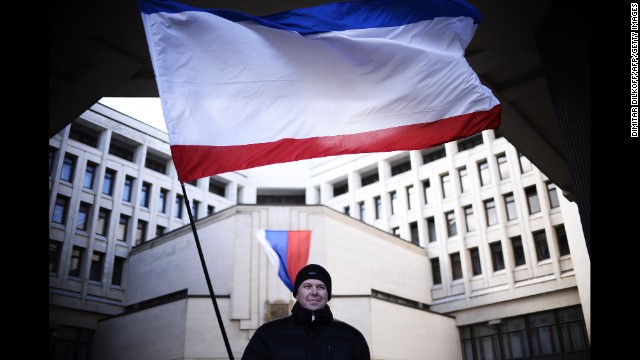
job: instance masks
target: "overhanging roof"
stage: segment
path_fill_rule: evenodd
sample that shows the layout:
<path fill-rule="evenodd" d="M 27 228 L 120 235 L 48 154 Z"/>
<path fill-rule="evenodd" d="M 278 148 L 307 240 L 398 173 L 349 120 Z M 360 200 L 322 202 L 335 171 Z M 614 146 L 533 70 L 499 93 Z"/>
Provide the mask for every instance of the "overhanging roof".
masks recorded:
<path fill-rule="evenodd" d="M 49 108 L 49 137 L 54 135 L 103 97 L 156 97 L 158 94 L 137 0 L 110 0 L 106 1 L 73 1 L 57 3 L 50 9 Z M 485 85 L 491 88 L 503 105 L 503 118 L 500 132 L 563 190 L 571 192 L 573 188 L 559 127 L 555 119 L 547 83 L 536 44 L 535 33 L 553 1 L 549 0 L 470 0 L 472 4 L 482 13 L 484 20 L 467 50 L 467 59 Z M 263 15 L 294 8 L 317 5 L 328 1 L 292 0 L 266 1 L 249 0 L 245 1 L 183 0 L 182 2 L 200 7 L 227 8 L 257 15 Z"/>

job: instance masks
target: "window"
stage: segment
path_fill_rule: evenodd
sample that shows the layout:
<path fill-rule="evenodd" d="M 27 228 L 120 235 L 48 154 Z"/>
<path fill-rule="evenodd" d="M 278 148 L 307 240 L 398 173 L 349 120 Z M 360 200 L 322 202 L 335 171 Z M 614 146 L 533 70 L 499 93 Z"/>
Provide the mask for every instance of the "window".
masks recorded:
<path fill-rule="evenodd" d="M 76 219 L 76 229 L 84 231 L 86 231 L 88 222 L 89 215 L 91 207 L 90 203 L 81 202 L 79 208 L 78 213 Z"/>
<path fill-rule="evenodd" d="M 561 350 L 556 327 L 551 325 L 555 324 L 555 315 L 551 312 L 542 312 L 536 314 L 527 316 L 529 324 L 533 344 L 532 351 L 535 359 L 536 357 L 543 355 L 553 354 Z"/>
<path fill-rule="evenodd" d="M 498 167 L 500 180 L 505 180 L 510 178 L 510 176 L 506 155 L 504 153 L 497 155 L 497 157 Z"/>
<path fill-rule="evenodd" d="M 392 232 L 395 236 L 400 237 L 400 228 L 398 227 L 393 227 L 392 230 Z"/>
<path fill-rule="evenodd" d="M 183 196 L 179 194 L 176 195 L 176 196 L 174 208 L 174 217 L 177 218 L 181 219 L 182 217 L 182 210 L 183 200 Z"/>
<path fill-rule="evenodd" d="M 441 175 L 442 192 L 443 198 L 446 198 L 452 195 L 452 191 L 450 177 L 448 173 Z"/>
<path fill-rule="evenodd" d="M 104 263 L 104 253 L 93 251 L 90 269 L 89 280 L 100 282 L 102 281 L 102 274 Z"/>
<path fill-rule="evenodd" d="M 52 220 L 54 223 L 64 224 L 66 221 L 69 203 L 69 198 L 63 195 L 58 195 L 56 199 Z"/>
<path fill-rule="evenodd" d="M 361 185 L 362 187 L 375 183 L 379 181 L 379 176 L 377 170 L 376 172 L 369 174 L 363 174 L 361 178 Z"/>
<path fill-rule="evenodd" d="M 116 239 L 121 241 L 125 241 L 126 242 L 129 224 L 130 218 L 128 215 L 122 214 L 120 216 L 117 232 Z"/>
<path fill-rule="evenodd" d="M 465 207 L 464 206 L 464 210 L 466 227 L 467 232 L 471 232 L 476 230 L 476 224 L 472 206 L 470 205 Z"/>
<path fill-rule="evenodd" d="M 490 246 L 492 256 L 492 260 L 493 268 L 494 272 L 497 271 L 501 270 L 505 268 L 503 255 L 501 243 L 500 241 L 496 241 L 498 242 L 491 243 Z"/>
<path fill-rule="evenodd" d="M 511 238 L 511 243 L 514 255 L 515 261 L 515 266 L 519 266 L 527 264 L 526 263 L 526 258 L 525 260 L 524 250 L 521 237 L 520 236 L 516 236 L 516 237 Z"/>
<path fill-rule="evenodd" d="M 415 200 L 415 190 L 413 185 L 410 185 L 406 187 L 406 192 L 407 198 L 408 210 L 415 208 L 416 208 Z"/>
<path fill-rule="evenodd" d="M 410 241 L 414 244 L 419 245 L 419 238 L 418 227 L 417 222 L 412 222 L 409 224 L 410 228 Z"/>
<path fill-rule="evenodd" d="M 395 209 L 399 208 L 398 207 L 397 201 L 398 203 L 397 193 L 396 191 L 392 191 L 388 194 L 390 195 L 391 215 L 394 215 L 395 213 Z"/>
<path fill-rule="evenodd" d="M 513 220 L 517 219 L 517 213 L 513 193 L 506 193 L 508 194 L 504 194 L 504 201 L 506 209 L 507 215 L 507 220 Z"/>
<path fill-rule="evenodd" d="M 97 164 L 96 164 L 92 162 L 87 162 L 84 179 L 83 182 L 83 187 L 88 189 L 92 189 L 94 184 L 95 175 L 96 175 Z"/>
<path fill-rule="evenodd" d="M 348 192 L 348 182 L 345 180 L 342 181 L 337 183 L 333 185 L 333 196 L 335 197 L 344 194 Z"/>
<path fill-rule="evenodd" d="M 115 171 L 111 169 L 107 169 L 105 173 L 102 192 L 103 194 L 111 196 L 113 193 L 113 184 L 115 180 L 116 173 Z"/>
<path fill-rule="evenodd" d="M 444 157 L 446 156 L 446 151 L 444 145 L 445 144 L 443 144 L 436 147 L 426 150 L 422 155 L 423 164 L 426 164 Z"/>
<path fill-rule="evenodd" d="M 570 253 L 566 232 L 563 224 L 554 227 L 556 233 L 556 237 L 559 249 L 560 255 L 561 256 L 569 255 Z"/>
<path fill-rule="evenodd" d="M 96 227 L 96 234 L 98 235 L 107 236 L 107 232 L 110 214 L 110 210 L 104 208 L 100 208 L 99 210 L 98 217 L 98 221 Z"/>
<path fill-rule="evenodd" d="M 539 200 L 535 184 L 526 188 L 525 189 L 525 193 L 527 198 L 527 202 L 529 210 L 529 214 L 533 214 L 538 213 L 541 211 Z"/>
<path fill-rule="evenodd" d="M 459 252 L 457 252 L 450 255 L 453 280 L 461 279 L 463 277 L 462 273 L 461 260 Z"/>
<path fill-rule="evenodd" d="M 430 181 L 427 179 L 422 182 L 423 186 L 424 199 L 425 203 L 425 204 L 429 204 L 433 202 L 434 198 L 432 193 L 432 189 L 430 185 Z"/>
<path fill-rule="evenodd" d="M 90 146 L 96 148 L 98 143 L 99 132 L 86 126 L 80 124 L 74 121 L 71 125 L 69 134 L 69 138 Z"/>
<path fill-rule="evenodd" d="M 448 237 L 452 237 L 457 235 L 457 229 L 456 224 L 455 213 L 452 211 L 445 213 L 445 217 L 447 222 L 447 225 Z"/>
<path fill-rule="evenodd" d="M 521 173 L 524 174 L 528 172 L 532 171 L 532 165 L 530 161 L 520 152 L 518 152 L 519 157 L 519 161 L 520 165 Z"/>
<path fill-rule="evenodd" d="M 95 352 L 92 348 L 93 347 L 95 330 L 73 326 L 68 326 L 61 324 L 57 326 L 56 336 L 51 336 L 49 340 L 49 359 L 67 359 L 86 360 L 90 358 L 92 351 Z"/>
<path fill-rule="evenodd" d="M 81 269 L 84 250 L 82 247 L 74 246 L 72 250 L 70 263 L 69 266 L 69 270 L 68 275 L 71 277 L 79 277 Z"/>
<path fill-rule="evenodd" d="M 497 214 L 495 206 L 495 202 L 493 198 L 491 199 L 485 200 L 484 203 L 486 218 L 487 226 L 489 226 L 494 225 L 498 223 Z"/>
<path fill-rule="evenodd" d="M 547 183 L 546 185 L 550 204 L 550 208 L 556 208 L 560 206 L 556 185 L 552 183 Z"/>
<path fill-rule="evenodd" d="M 49 273 L 57 273 L 59 268 L 60 259 L 62 247 L 62 243 L 54 240 L 49 240 Z"/>
<path fill-rule="evenodd" d="M 122 200 L 126 202 L 131 202 L 132 192 L 133 190 L 134 178 L 130 176 L 126 176 L 125 179 Z"/>
<path fill-rule="evenodd" d="M 466 167 L 461 167 L 463 168 L 458 169 L 460 184 L 460 189 L 461 193 L 465 193 L 471 189 L 471 184 Z"/>
<path fill-rule="evenodd" d="M 491 178 L 490 176 L 488 163 L 486 160 L 482 160 L 484 161 L 478 162 L 478 166 L 480 179 L 481 186 L 483 186 L 487 185 L 491 183 Z"/>
<path fill-rule="evenodd" d="M 536 253 L 538 261 L 549 259 L 550 257 L 546 235 L 544 230 L 538 230 L 540 231 L 533 232 L 533 236 L 536 250 Z"/>
<path fill-rule="evenodd" d="M 398 174 L 406 172 L 411 170 L 411 164 L 410 159 L 406 159 L 404 160 L 394 164 L 392 164 L 391 169 L 391 175 L 394 176 Z"/>
<path fill-rule="evenodd" d="M 198 210 L 200 203 L 199 201 L 193 200 L 192 202 L 191 211 L 193 219 L 196 220 L 198 219 Z"/>
<path fill-rule="evenodd" d="M 162 174 L 166 174 L 166 160 L 163 159 L 150 153 L 147 153 L 147 155 L 145 159 L 145 167 L 151 170 L 158 172 Z"/>
<path fill-rule="evenodd" d="M 381 198 L 380 196 L 376 196 L 375 198 L 374 196 L 375 208 L 375 219 L 380 219 L 382 212 L 382 203 Z"/>
<path fill-rule="evenodd" d="M 358 203 L 359 209 L 360 219 L 361 221 L 365 221 L 366 212 L 365 211 L 365 204 L 364 202 L 360 202 Z"/>
<path fill-rule="evenodd" d="M 141 189 L 139 205 L 143 207 L 148 208 L 149 202 L 149 197 L 151 193 L 151 184 L 146 182 L 143 182 Z"/>
<path fill-rule="evenodd" d="M 120 257 L 116 256 L 114 259 L 113 266 L 113 270 L 111 282 L 112 285 L 116 285 L 118 286 L 122 285 L 122 278 L 124 267 L 125 258 Z"/>
<path fill-rule="evenodd" d="M 436 242 L 437 240 L 435 226 L 435 222 L 433 217 L 430 217 L 426 219 L 427 223 L 427 229 L 429 238 L 429 242 Z"/>
<path fill-rule="evenodd" d="M 113 155 L 128 161 L 133 162 L 134 156 L 134 146 L 126 143 L 114 137 L 112 137 L 111 143 L 109 149 L 109 154 Z"/>
<path fill-rule="evenodd" d="M 159 194 L 158 209 L 156 210 L 160 213 L 166 213 L 166 204 L 168 192 L 169 191 L 161 187 Z"/>
<path fill-rule="evenodd" d="M 430 259 L 432 274 L 433 283 L 434 285 L 438 285 L 442 283 L 439 259 L 437 258 L 433 258 L 431 259 Z"/>
<path fill-rule="evenodd" d="M 157 237 L 163 235 L 165 233 L 166 229 L 164 226 L 158 225 L 157 224 L 156 229 L 155 236 Z"/>
<path fill-rule="evenodd" d="M 214 214 L 215 211 L 215 207 L 212 205 L 208 205 L 207 208 L 207 216 Z"/>
<path fill-rule="evenodd" d="M 51 175 L 51 172 L 57 149 L 53 147 L 49 147 L 49 175 Z"/>
<path fill-rule="evenodd" d="M 63 164 L 62 170 L 60 175 L 60 179 L 68 182 L 72 182 L 73 180 L 74 173 L 75 167 L 76 157 L 72 156 L 73 155 L 66 154 L 64 159 Z"/>
<path fill-rule="evenodd" d="M 294 194 L 278 194 L 280 195 L 272 194 L 268 194 L 264 195 L 258 194 L 256 204 L 261 205 L 272 205 L 276 204 L 285 205 L 305 205 L 305 195 L 301 194 L 298 195 Z"/>
<path fill-rule="evenodd" d="M 588 349 L 587 342 L 586 330 L 583 324 L 583 314 L 580 306 L 573 306 L 572 307 L 556 310 L 556 315 L 554 318 L 559 322 L 559 332 L 562 339 L 562 343 L 565 351 L 570 351 L 574 352 Z"/>
<path fill-rule="evenodd" d="M 138 245 L 144 242 L 145 242 L 146 238 L 147 226 L 147 222 L 143 220 L 138 220 L 136 232 L 135 245 Z"/>
<path fill-rule="evenodd" d="M 225 196 L 226 184 L 221 181 L 220 181 L 213 177 L 209 177 L 209 192 L 216 194 L 223 197 Z"/>
<path fill-rule="evenodd" d="M 480 275 L 482 274 L 481 264 L 478 246 L 473 248 L 469 249 L 470 259 L 471 257 L 472 272 L 473 276 Z"/>
<path fill-rule="evenodd" d="M 461 152 L 475 147 L 483 144 L 482 133 L 478 133 L 478 134 L 473 135 L 464 139 L 460 140 L 457 141 L 458 151 Z"/>
<path fill-rule="evenodd" d="M 197 187 L 198 181 L 199 180 L 195 179 L 187 182 L 186 183 L 191 185 L 195 187 Z"/>
<path fill-rule="evenodd" d="M 350 216 L 350 206 L 345 206 L 343 210 L 343 213 Z"/>

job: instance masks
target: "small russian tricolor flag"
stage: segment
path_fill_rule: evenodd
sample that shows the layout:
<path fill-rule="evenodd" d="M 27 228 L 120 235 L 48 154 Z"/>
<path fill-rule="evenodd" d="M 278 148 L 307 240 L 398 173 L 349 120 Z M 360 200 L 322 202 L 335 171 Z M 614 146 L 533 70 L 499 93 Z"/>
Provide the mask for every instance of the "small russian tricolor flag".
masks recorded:
<path fill-rule="evenodd" d="M 278 271 L 278 275 L 285 285 L 293 292 L 293 285 L 295 277 L 299 270 L 307 264 L 310 246 L 311 230 L 257 230 L 256 235 L 258 240 L 263 247 L 267 255 L 271 262 Z"/>

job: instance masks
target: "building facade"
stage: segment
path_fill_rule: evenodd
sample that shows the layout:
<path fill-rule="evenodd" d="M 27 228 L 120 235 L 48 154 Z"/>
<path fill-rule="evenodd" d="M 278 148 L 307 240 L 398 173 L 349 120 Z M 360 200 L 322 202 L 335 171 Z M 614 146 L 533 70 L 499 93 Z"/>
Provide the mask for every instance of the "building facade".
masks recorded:
<path fill-rule="evenodd" d="M 125 293 L 123 286 L 127 258 L 131 248 L 158 236 L 189 224 L 189 214 L 184 204 L 183 193 L 172 163 L 166 133 L 123 115 L 98 103 L 49 141 L 49 278 L 50 330 L 59 344 L 53 346 L 59 354 L 82 353 L 91 342 L 97 319 L 122 312 Z M 236 204 L 238 194 L 242 194 L 240 178 L 233 173 L 226 176 L 203 179 L 185 185 L 189 190 L 192 216 L 196 219 Z M 83 338 L 81 347 L 74 344 Z"/>
<path fill-rule="evenodd" d="M 140 271 L 140 265 L 171 238 L 177 244 L 189 236 L 189 212 L 204 232 L 205 224 L 230 245 L 250 242 L 254 226 L 302 228 L 297 222 L 287 221 L 229 228 L 220 225 L 227 219 L 237 220 L 247 213 L 276 213 L 300 207 L 322 207 L 320 218 L 338 218 L 338 230 L 316 232 L 324 250 L 311 251 L 310 257 L 328 265 L 335 277 L 349 279 L 358 264 L 368 270 L 355 282 L 365 287 L 355 292 L 347 283 L 332 301 L 340 315 L 363 328 L 375 358 L 424 359 L 430 349 L 413 346 L 432 338 L 434 333 L 454 334 L 448 345 L 458 348 L 429 358 L 521 358 L 553 355 L 563 359 L 588 357 L 590 329 L 590 263 L 576 205 L 566 200 L 561 190 L 494 130 L 427 150 L 344 156 L 310 161 L 307 181 L 296 186 L 275 184 L 249 171 L 228 173 L 184 184 L 191 209 L 185 209 L 183 192 L 172 165 L 167 134 L 98 103 L 49 141 L 49 177 L 50 251 L 49 255 L 50 350 L 53 358 L 86 358 L 118 358 L 122 353 L 105 354 L 106 344 L 131 345 L 112 336 L 116 325 L 159 309 L 150 307 L 145 314 L 130 311 L 143 303 L 188 289 L 182 297 L 164 306 L 185 306 L 192 311 L 206 294 L 197 284 L 181 279 L 161 293 L 162 286 L 142 286 L 170 271 L 157 264 L 152 272 Z M 292 296 L 268 268 L 255 243 L 247 267 L 212 271 L 225 285 L 225 313 L 237 351 L 242 348 L 256 327 L 268 318 L 265 304 L 292 302 Z M 401 275 L 372 270 L 382 254 L 362 256 L 355 249 L 368 247 L 366 238 L 385 239 L 384 245 L 401 249 L 407 246 L 421 254 Z M 397 353 L 399 331 L 374 325 L 388 323 L 383 314 L 408 307 L 422 314 L 405 319 L 419 319 L 403 338 L 407 343 L 401 349 L 415 349 L 415 353 Z M 225 358 L 197 348 L 192 337 L 183 336 L 177 358 L 191 358 L 188 354 L 209 358 Z M 393 268 L 407 260 L 405 256 L 387 257 L 385 267 Z M 350 229 L 359 229 L 352 242 L 334 241 Z M 390 286 L 398 277 L 415 280 L 405 286 Z M 382 309 L 360 317 L 355 308 Z M 345 246 L 346 257 L 325 249 Z M 259 297 L 259 283 L 272 284 L 264 295 Z M 233 252 L 232 260 L 241 265 L 242 252 Z M 236 304 L 250 293 L 253 303 Z M 187 253 L 172 254 L 181 260 Z"/>

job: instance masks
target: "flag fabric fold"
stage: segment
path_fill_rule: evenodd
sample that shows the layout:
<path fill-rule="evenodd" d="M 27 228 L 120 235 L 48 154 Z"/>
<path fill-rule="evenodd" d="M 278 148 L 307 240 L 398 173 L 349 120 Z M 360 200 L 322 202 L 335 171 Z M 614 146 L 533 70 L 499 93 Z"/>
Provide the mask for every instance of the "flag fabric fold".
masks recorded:
<path fill-rule="evenodd" d="M 256 231 L 256 237 L 258 241 L 263 248 L 273 266 L 278 272 L 279 277 L 289 290 L 293 292 L 293 285 L 298 271 L 307 264 L 310 246 L 311 234 L 311 230 L 292 230 L 288 231 L 280 230 L 265 230 L 261 229 Z"/>
<path fill-rule="evenodd" d="M 270 164 L 335 155 L 403 150 L 424 149 L 500 126 L 501 106 L 491 91 L 482 84 L 463 56 L 481 20 L 480 14 L 469 4 L 461 0 L 375 0 L 331 3 L 259 17 L 223 9 L 203 9 L 167 0 L 138 0 L 168 132 L 172 155 L 179 179 L 183 182 L 216 174 Z"/>

